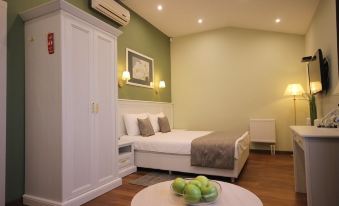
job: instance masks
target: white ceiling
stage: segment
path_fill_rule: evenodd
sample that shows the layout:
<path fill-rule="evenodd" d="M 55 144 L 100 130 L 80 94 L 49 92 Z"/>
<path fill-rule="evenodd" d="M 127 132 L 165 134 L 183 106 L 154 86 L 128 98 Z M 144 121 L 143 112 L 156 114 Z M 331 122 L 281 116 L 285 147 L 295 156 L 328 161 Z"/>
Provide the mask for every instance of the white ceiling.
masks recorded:
<path fill-rule="evenodd" d="M 174 37 L 215 29 L 229 26 L 272 31 L 300 34 L 305 34 L 312 19 L 314 13 L 318 4 L 319 0 L 122 0 L 122 2 L 160 30 L 170 37 Z M 163 7 L 162 12 L 156 9 L 160 3 Z M 202 18 L 204 23 L 200 24 L 197 23 L 198 18 Z M 280 18 L 281 22 L 278 24 L 274 23 L 276 18 Z"/>

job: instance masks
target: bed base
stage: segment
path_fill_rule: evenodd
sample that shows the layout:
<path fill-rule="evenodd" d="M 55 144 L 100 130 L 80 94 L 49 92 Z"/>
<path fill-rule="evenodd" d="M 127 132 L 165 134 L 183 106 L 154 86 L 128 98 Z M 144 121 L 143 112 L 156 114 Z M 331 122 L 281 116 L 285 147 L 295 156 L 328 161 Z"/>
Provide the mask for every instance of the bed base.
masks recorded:
<path fill-rule="evenodd" d="M 235 165 L 233 170 L 227 169 L 210 168 L 204 167 L 191 166 L 190 159 L 190 155 L 173 154 L 153 152 L 136 150 L 135 153 L 135 163 L 137 167 L 156 169 L 172 171 L 200 174 L 218 176 L 231 178 L 231 181 L 234 182 L 238 177 L 248 158 L 249 154 L 249 149 L 246 149 L 242 154 L 240 158 L 234 162 Z"/>

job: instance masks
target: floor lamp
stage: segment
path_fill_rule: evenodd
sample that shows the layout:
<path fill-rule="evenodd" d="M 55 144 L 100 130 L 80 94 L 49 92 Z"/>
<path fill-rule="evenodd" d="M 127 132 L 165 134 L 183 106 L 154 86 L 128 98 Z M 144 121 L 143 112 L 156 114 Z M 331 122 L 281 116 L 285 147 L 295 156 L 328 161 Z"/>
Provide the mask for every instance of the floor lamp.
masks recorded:
<path fill-rule="evenodd" d="M 293 96 L 294 110 L 294 125 L 296 125 L 296 96 L 301 96 L 305 93 L 303 87 L 299 84 L 288 84 L 288 85 L 285 91 L 284 95 L 287 96 Z"/>

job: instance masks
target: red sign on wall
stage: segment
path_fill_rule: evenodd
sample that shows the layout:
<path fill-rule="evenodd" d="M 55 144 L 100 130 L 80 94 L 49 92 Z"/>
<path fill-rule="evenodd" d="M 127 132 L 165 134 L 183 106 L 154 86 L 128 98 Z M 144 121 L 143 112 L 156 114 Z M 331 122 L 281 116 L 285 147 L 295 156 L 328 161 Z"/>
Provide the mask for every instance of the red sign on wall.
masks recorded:
<path fill-rule="evenodd" d="M 48 33 L 48 50 L 49 54 L 54 54 L 54 33 Z"/>

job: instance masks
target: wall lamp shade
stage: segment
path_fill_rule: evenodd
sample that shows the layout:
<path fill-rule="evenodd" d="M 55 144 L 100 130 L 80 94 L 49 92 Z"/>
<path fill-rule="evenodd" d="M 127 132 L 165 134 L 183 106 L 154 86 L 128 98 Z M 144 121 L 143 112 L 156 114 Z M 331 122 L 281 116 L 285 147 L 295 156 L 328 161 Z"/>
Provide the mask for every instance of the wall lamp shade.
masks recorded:
<path fill-rule="evenodd" d="M 317 82 L 310 82 L 310 89 L 312 94 L 314 94 L 322 90 L 322 85 L 320 81 L 315 81 Z"/>
<path fill-rule="evenodd" d="M 122 80 L 126 81 L 130 80 L 130 75 L 129 71 L 124 71 L 122 74 Z"/>
<path fill-rule="evenodd" d="M 159 82 L 159 88 L 165 88 L 166 87 L 165 80 L 164 82 L 163 80 Z"/>
<path fill-rule="evenodd" d="M 286 89 L 284 95 L 287 96 L 300 96 L 304 94 L 305 92 L 303 88 L 300 84 L 289 84 Z"/>

